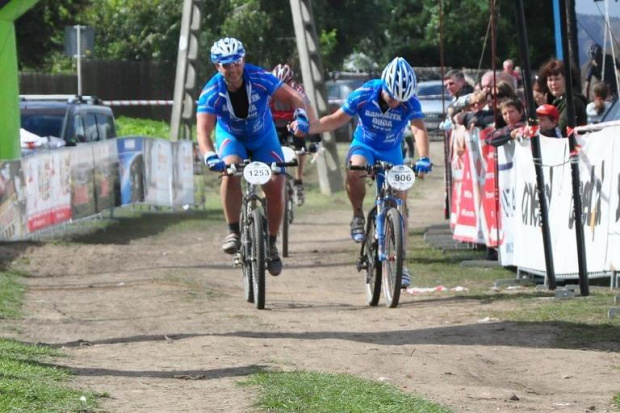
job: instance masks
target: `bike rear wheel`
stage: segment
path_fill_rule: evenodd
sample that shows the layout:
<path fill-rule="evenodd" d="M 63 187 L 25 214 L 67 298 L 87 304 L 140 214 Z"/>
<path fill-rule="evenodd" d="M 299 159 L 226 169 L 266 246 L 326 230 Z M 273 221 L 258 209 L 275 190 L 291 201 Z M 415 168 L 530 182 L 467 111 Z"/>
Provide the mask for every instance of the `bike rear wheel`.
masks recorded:
<path fill-rule="evenodd" d="M 285 187 L 284 211 L 283 216 L 281 237 L 281 253 L 283 257 L 288 257 L 289 235 L 289 227 L 292 222 L 292 188 L 288 179 L 287 180 Z"/>
<path fill-rule="evenodd" d="M 401 213 L 395 208 L 391 207 L 386 211 L 385 222 L 385 261 L 383 261 L 383 278 L 384 294 L 386 301 L 386 306 L 393 308 L 397 306 L 399 301 L 401 289 L 403 264 L 404 260 L 404 228 Z"/>
<path fill-rule="evenodd" d="M 375 235 L 376 208 L 373 208 L 368 215 L 366 226 L 366 237 L 361 248 L 361 253 L 366 264 L 365 277 L 365 287 L 367 303 L 371 306 L 377 306 L 380 300 L 381 286 L 382 268 L 378 259 L 377 242 Z"/>
<path fill-rule="evenodd" d="M 264 309 L 265 303 L 265 281 L 266 259 L 266 220 L 261 209 L 257 208 L 252 211 L 251 218 L 252 222 L 251 227 L 252 234 L 251 239 L 251 250 L 253 293 L 255 307 L 258 309 Z"/>

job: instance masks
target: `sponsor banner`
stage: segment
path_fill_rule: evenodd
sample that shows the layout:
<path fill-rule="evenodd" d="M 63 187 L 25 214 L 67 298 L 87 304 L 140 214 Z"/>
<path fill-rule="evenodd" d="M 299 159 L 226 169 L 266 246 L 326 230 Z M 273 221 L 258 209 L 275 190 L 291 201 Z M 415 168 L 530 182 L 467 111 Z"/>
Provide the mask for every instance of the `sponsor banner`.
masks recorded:
<path fill-rule="evenodd" d="M 120 185 L 120 193 L 121 205 L 125 205 L 144 202 L 144 192 L 145 172 L 143 148 L 145 139 L 141 137 L 133 138 L 116 138 L 119 165 Z"/>
<path fill-rule="evenodd" d="M 172 206 L 172 147 L 171 142 L 158 139 L 146 139 L 144 148 L 146 172 L 145 201 L 147 203 L 163 206 Z"/>
<path fill-rule="evenodd" d="M 172 144 L 172 155 L 174 160 L 172 172 L 173 173 L 172 190 L 172 203 L 175 207 L 194 204 L 193 159 L 193 145 L 191 141 L 184 140 Z"/>
<path fill-rule="evenodd" d="M 58 224 L 69 221 L 72 217 L 71 202 L 71 159 L 70 150 L 56 150 L 50 152 L 52 163 L 52 173 L 49 177 L 52 196 L 51 199 L 51 211 L 53 224 Z"/>
<path fill-rule="evenodd" d="M 0 239 L 5 241 L 22 239 L 26 233 L 26 199 L 24 181 L 20 160 L 0 162 Z"/>
<path fill-rule="evenodd" d="M 93 215 L 97 212 L 96 207 L 94 175 L 94 159 L 93 150 L 91 145 L 81 145 L 71 149 L 71 193 L 72 219 L 84 218 Z"/>
<path fill-rule="evenodd" d="M 500 241 L 499 246 L 499 259 L 502 266 L 514 266 L 514 237 L 518 223 L 517 222 L 516 176 L 516 166 L 514 157 L 515 149 L 515 144 L 500 146 L 497 150 L 497 157 L 498 182 L 500 197 L 500 216 L 499 237 Z"/>
<path fill-rule="evenodd" d="M 485 242 L 488 247 L 496 247 L 499 245 L 498 240 L 499 232 L 498 211 L 499 205 L 497 191 L 497 183 L 495 178 L 496 170 L 496 148 L 491 145 L 486 144 L 486 136 L 493 131 L 492 127 L 478 132 L 477 128 L 473 131 L 478 134 L 479 149 L 481 156 L 482 171 L 484 171 L 484 176 L 480 176 L 480 194 L 481 198 L 480 203 L 481 209 L 480 218 L 480 222 L 483 232 Z"/>
<path fill-rule="evenodd" d="M 28 232 L 32 232 L 46 228 L 53 225 L 54 221 L 51 209 L 52 198 L 50 177 L 52 173 L 52 156 L 48 153 L 31 156 L 22 159 L 22 167 L 24 174 L 26 198 L 26 216 Z"/>
<path fill-rule="evenodd" d="M 99 142 L 92 145 L 94 156 L 94 176 L 96 199 L 96 210 L 99 212 L 120 205 L 120 187 L 119 166 L 117 144 L 113 139 L 107 141 Z"/>
<path fill-rule="evenodd" d="M 537 191 L 536 176 L 529 140 L 521 142 L 514 142 L 515 148 L 515 170 L 516 206 L 515 211 L 516 215 L 514 239 L 514 262 L 517 266 L 545 271 L 544 249 L 542 239 L 541 224 Z"/>
<path fill-rule="evenodd" d="M 611 174 L 608 178 L 610 182 L 610 193 L 609 224 L 607 234 L 608 239 L 606 263 L 605 268 L 610 271 L 620 271 L 620 142 L 617 141 L 617 138 L 620 134 L 620 127 L 616 126 L 617 127 L 604 129 L 602 132 L 606 132 L 607 140 L 613 142 L 612 156 L 615 161 L 613 165 Z"/>
<path fill-rule="evenodd" d="M 453 136 L 456 131 L 456 139 L 465 142 L 464 150 L 462 150 L 462 143 L 458 144 L 461 149 L 457 154 L 457 159 L 452 162 L 462 166 L 462 171 L 452 171 L 461 173 L 460 179 L 453 180 L 453 205 L 454 215 L 452 218 L 454 223 L 453 234 L 453 239 L 464 242 L 479 243 L 484 243 L 484 237 L 479 218 L 480 200 L 480 176 L 483 170 L 477 143 L 475 140 L 477 136 L 473 138 L 463 127 L 453 131 Z"/>

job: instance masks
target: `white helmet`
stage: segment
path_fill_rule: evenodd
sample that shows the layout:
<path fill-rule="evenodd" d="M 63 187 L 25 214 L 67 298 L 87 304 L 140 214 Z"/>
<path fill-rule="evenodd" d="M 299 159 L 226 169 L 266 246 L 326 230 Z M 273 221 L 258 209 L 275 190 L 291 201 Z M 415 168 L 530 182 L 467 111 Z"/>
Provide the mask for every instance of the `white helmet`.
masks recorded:
<path fill-rule="evenodd" d="M 245 50 L 242 42 L 234 38 L 225 37 L 215 42 L 211 48 L 211 61 L 214 63 L 221 63 L 223 64 L 237 61 L 245 56 Z"/>
<path fill-rule="evenodd" d="M 381 77 L 384 83 L 384 87 L 391 97 L 399 102 L 407 101 L 414 96 L 417 83 L 415 72 L 405 59 L 396 56 L 384 69 Z"/>
<path fill-rule="evenodd" d="M 284 83 L 289 83 L 292 79 L 293 81 L 294 73 L 288 64 L 278 64 L 272 71 L 273 74 Z"/>

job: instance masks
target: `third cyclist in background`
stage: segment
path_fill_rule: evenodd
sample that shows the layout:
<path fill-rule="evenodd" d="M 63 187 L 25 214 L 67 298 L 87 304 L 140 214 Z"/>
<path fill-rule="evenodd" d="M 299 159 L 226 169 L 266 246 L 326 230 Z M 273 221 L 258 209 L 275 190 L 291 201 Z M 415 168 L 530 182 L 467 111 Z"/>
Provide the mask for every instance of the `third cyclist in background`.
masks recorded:
<path fill-rule="evenodd" d="M 292 143 L 296 151 L 305 148 L 305 139 L 294 135 L 289 132 L 288 126 L 294 119 L 295 108 L 288 103 L 272 99 L 270 104 L 272 115 L 281 144 L 285 145 Z M 310 122 L 316 122 L 317 118 L 303 86 L 294 80 L 294 73 L 288 64 L 279 64 L 271 71 L 276 77 L 296 91 L 301 95 L 306 104 L 307 112 Z M 297 154 L 298 165 L 295 172 L 294 191 L 294 203 L 299 206 L 304 205 L 303 168 L 306 155 L 302 153 Z M 311 142 L 318 142 L 319 140 L 313 139 L 311 136 Z M 292 138 L 292 142 L 288 142 L 289 137 Z"/>
<path fill-rule="evenodd" d="M 358 165 L 373 165 L 377 160 L 389 162 L 395 165 L 403 165 L 402 139 L 404 129 L 410 124 L 419 156 L 415 164 L 415 169 L 420 177 L 431 171 L 432 165 L 429 155 L 429 140 L 420 103 L 415 94 L 417 80 L 414 71 L 404 58 L 396 57 L 384 69 L 380 79 L 371 80 L 352 92 L 342 107 L 332 114 L 320 118 L 317 122 L 310 122 L 310 133 L 320 133 L 334 130 L 350 121 L 353 116 L 358 116 L 359 120 L 346 160 L 347 164 Z M 361 178 L 366 172 L 347 170 L 346 188 L 353 210 L 353 216 L 350 226 L 352 239 L 358 243 L 365 240 L 365 220 L 363 210 L 363 202 L 365 195 L 365 181 Z M 410 286 L 410 272 L 404 265 L 402 277 L 403 288 Z M 406 192 L 401 192 L 397 195 L 402 199 L 406 210 Z"/>

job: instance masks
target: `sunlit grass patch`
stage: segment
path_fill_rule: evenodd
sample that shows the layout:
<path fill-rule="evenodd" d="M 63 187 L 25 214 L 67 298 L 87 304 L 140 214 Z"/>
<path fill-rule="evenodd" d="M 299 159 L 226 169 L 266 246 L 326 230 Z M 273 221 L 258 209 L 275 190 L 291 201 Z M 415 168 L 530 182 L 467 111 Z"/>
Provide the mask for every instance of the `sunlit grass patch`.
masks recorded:
<path fill-rule="evenodd" d="M 270 412 L 284 413 L 291 412 L 302 413 L 306 412 L 319 413 L 347 412 L 366 413 L 414 413 L 418 412 L 431 413 L 446 413 L 451 411 L 437 404 L 427 401 L 416 395 L 404 392 L 399 389 L 394 385 L 366 380 L 347 375 L 302 371 L 292 372 L 260 372 L 239 384 L 257 386 L 259 391 L 258 406 Z"/>
<path fill-rule="evenodd" d="M 45 363 L 53 357 L 58 357 L 62 354 L 56 350 L 47 347 L 25 344 L 10 340 L 0 339 L 0 411 L 5 412 L 51 413 L 80 412 L 91 412 L 96 406 L 96 396 L 93 392 L 70 389 L 65 383 L 70 377 L 70 370 Z"/>
<path fill-rule="evenodd" d="M 23 287 L 18 282 L 19 274 L 13 271 L 0 271 L 0 318 L 18 318 L 21 314 L 21 302 L 23 295 Z"/>

